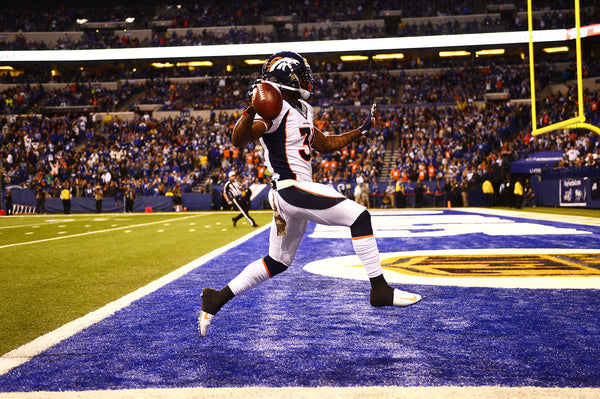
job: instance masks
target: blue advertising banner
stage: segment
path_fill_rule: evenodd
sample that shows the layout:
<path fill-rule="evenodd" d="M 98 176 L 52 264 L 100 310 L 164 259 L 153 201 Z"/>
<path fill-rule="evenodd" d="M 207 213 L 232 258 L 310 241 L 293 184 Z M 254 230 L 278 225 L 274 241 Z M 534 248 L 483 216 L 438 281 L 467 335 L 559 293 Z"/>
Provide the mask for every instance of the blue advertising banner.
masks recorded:
<path fill-rule="evenodd" d="M 560 202 L 560 206 L 586 206 L 587 202 L 587 198 L 586 183 L 587 178 L 573 178 L 569 179 L 561 179 L 559 189 L 560 196 L 559 200 Z"/>
<path fill-rule="evenodd" d="M 537 174 L 541 173 L 543 168 L 551 166 L 561 161 L 563 155 L 563 151 L 541 151 L 530 154 L 527 158 L 520 160 L 511 163 L 511 173 L 532 174 Z"/>

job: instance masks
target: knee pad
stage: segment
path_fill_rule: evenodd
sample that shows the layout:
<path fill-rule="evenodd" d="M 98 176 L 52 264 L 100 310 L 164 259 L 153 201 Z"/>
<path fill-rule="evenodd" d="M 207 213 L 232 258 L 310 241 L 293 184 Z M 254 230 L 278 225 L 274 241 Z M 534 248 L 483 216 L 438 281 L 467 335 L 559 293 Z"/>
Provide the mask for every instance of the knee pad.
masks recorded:
<path fill-rule="evenodd" d="M 351 234 L 353 238 L 369 236 L 373 235 L 373 231 L 371 221 L 370 213 L 365 209 L 358 217 L 350 227 L 351 231 Z"/>
<path fill-rule="evenodd" d="M 287 269 L 286 265 L 273 259 L 273 258 L 268 255 L 263 258 L 263 261 L 268 272 L 270 276 L 270 277 L 274 277 L 276 275 L 281 273 Z"/>

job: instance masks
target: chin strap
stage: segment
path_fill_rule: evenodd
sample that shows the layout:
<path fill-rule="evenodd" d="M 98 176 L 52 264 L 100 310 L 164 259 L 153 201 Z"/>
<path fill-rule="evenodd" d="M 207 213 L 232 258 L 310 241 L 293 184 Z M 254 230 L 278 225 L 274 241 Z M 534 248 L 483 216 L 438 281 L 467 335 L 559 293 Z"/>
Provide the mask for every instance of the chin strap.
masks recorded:
<path fill-rule="evenodd" d="M 310 98 L 311 94 L 311 92 L 305 89 L 300 88 L 296 88 L 278 83 L 273 83 L 276 85 L 281 89 L 287 90 L 290 91 L 294 91 L 299 92 L 302 99 L 306 100 Z"/>

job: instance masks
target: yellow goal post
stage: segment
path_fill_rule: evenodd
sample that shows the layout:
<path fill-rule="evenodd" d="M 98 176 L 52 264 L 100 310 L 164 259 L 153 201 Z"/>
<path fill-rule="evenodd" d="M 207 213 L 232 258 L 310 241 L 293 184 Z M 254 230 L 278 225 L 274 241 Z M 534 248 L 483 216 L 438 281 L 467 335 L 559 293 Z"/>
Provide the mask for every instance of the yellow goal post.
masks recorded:
<path fill-rule="evenodd" d="M 600 135 L 600 128 L 585 122 L 582 75 L 581 33 L 580 10 L 580 4 L 579 0 L 574 0 L 575 12 L 576 50 L 577 86 L 577 93 L 578 105 L 577 114 L 575 117 L 539 128 L 537 126 L 536 98 L 535 91 L 535 79 L 533 35 L 532 0 L 527 0 L 528 14 L 529 52 L 530 76 L 531 94 L 532 136 L 536 136 L 556 130 L 563 129 L 576 129 L 581 128 L 590 130 Z"/>

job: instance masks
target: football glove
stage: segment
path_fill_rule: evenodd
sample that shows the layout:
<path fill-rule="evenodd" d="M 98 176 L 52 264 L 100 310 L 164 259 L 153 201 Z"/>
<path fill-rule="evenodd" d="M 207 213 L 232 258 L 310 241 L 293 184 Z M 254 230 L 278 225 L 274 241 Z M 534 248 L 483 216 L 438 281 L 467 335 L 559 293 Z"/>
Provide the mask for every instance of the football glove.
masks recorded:
<path fill-rule="evenodd" d="M 375 122 L 376 103 L 374 103 L 371 108 L 369 116 L 368 116 L 359 128 L 361 132 L 362 135 L 365 136 L 369 137 L 369 133 L 371 128 L 373 127 L 373 123 Z"/>
<path fill-rule="evenodd" d="M 257 79 L 252 82 L 251 82 L 249 90 L 247 92 L 247 100 L 249 104 L 252 104 L 252 97 L 253 91 L 256 85 L 262 81 L 261 79 Z"/>

